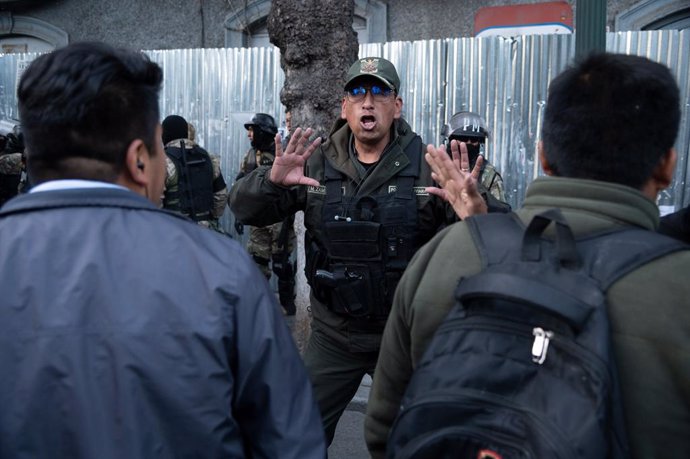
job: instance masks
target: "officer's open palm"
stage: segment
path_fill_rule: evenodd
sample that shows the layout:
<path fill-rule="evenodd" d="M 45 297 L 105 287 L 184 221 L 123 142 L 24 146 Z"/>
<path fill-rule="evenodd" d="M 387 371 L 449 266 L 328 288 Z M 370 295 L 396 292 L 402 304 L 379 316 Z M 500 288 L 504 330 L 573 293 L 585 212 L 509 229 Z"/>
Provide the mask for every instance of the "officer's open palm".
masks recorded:
<path fill-rule="evenodd" d="M 436 147 L 428 144 L 425 159 L 432 169 L 432 179 L 438 183 L 441 188 L 435 187 L 426 187 L 427 192 L 438 196 L 450 203 L 458 217 L 463 219 L 468 216 L 487 212 L 487 207 L 478 190 L 478 180 L 483 160 L 481 156 L 477 159 L 475 166 L 471 172 L 469 168 L 469 163 L 466 145 L 453 140 L 451 143 L 452 159 L 446 152 L 445 146 Z"/>
<path fill-rule="evenodd" d="M 319 181 L 304 175 L 304 166 L 307 160 L 316 148 L 320 145 L 321 140 L 318 136 L 313 142 L 309 143 L 309 137 L 314 133 L 311 128 L 304 130 L 297 128 L 284 151 L 281 144 L 281 138 L 278 133 L 275 138 L 276 152 L 276 156 L 270 172 L 270 181 L 283 186 L 304 185 L 315 186 L 319 186 Z"/>

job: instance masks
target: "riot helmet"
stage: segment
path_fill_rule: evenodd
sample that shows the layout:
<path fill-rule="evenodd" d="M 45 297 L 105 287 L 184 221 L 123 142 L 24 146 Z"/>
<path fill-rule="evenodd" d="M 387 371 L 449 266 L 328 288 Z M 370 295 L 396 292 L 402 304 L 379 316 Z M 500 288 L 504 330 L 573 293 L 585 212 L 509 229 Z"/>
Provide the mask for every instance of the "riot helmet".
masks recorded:
<path fill-rule="evenodd" d="M 263 113 L 258 113 L 253 116 L 250 122 L 244 124 L 245 129 L 249 129 L 251 126 L 255 131 L 259 130 L 269 135 L 275 136 L 278 131 L 276 123 L 273 117 L 267 114 Z"/>
<path fill-rule="evenodd" d="M 489 134 L 486 124 L 482 117 L 476 113 L 467 111 L 462 111 L 453 115 L 449 121 L 444 127 L 443 133 L 446 138 L 453 139 L 464 140 L 464 138 L 478 138 L 480 143 L 484 143 Z"/>
<path fill-rule="evenodd" d="M 470 167 L 474 167 L 477 157 L 483 153 L 485 142 L 489 135 L 484 119 L 476 113 L 468 111 L 462 111 L 454 114 L 443 128 L 442 133 L 444 140 L 449 152 L 450 140 L 456 140 L 466 143 L 470 163 Z"/>
<path fill-rule="evenodd" d="M 253 132 L 252 141 L 252 147 L 261 150 L 269 150 L 273 144 L 275 135 L 278 131 L 276 123 L 273 117 L 264 113 L 258 113 L 253 116 L 250 122 L 244 124 L 245 129 L 249 130 L 251 127 Z"/>

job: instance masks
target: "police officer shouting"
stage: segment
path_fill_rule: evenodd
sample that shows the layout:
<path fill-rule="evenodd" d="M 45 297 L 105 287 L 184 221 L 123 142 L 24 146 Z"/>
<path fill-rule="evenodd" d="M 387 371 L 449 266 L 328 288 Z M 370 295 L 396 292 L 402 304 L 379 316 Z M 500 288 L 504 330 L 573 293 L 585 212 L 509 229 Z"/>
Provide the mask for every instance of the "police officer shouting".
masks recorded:
<path fill-rule="evenodd" d="M 296 129 L 285 151 L 279 146 L 273 167 L 261 166 L 232 187 L 230 200 L 232 210 L 244 222 L 260 225 L 277 221 L 299 210 L 305 211 L 305 273 L 311 287 L 312 331 L 304 357 L 321 411 L 328 443 L 332 441 L 337 421 L 356 392 L 364 373 L 372 374 L 376 363 L 382 333 L 397 283 L 412 256 L 447 221 L 445 204 L 437 195 L 428 193 L 426 187 L 433 185 L 429 167 L 423 160 L 423 141 L 401 117 L 403 101 L 400 95 L 400 81 L 394 65 L 383 58 L 371 57 L 357 60 L 348 71 L 341 106 L 341 118 L 335 124 L 323 146 L 320 139 L 306 143 L 313 130 Z"/>
<path fill-rule="evenodd" d="M 270 280 L 273 271 L 278 278 L 279 300 L 287 315 L 296 315 L 296 307 L 294 302 L 295 294 L 295 264 L 291 259 L 295 239 L 294 228 L 294 213 L 280 222 L 264 226 L 252 226 L 249 231 L 249 240 L 247 248 L 249 252 L 266 278 Z M 275 136 L 278 131 L 276 123 L 273 117 L 264 113 L 256 113 L 250 121 L 244 125 L 251 145 L 241 164 L 237 181 L 260 166 L 271 166 L 275 158 Z M 239 234 L 243 234 L 243 224 L 236 214 L 235 228 Z"/>

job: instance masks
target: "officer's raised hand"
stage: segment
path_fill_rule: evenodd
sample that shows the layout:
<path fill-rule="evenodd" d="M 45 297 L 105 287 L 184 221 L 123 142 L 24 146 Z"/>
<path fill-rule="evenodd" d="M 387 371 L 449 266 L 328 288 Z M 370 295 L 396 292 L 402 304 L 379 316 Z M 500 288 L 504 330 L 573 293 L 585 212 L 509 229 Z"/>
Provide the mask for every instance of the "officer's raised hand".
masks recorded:
<path fill-rule="evenodd" d="M 309 137 L 314 133 L 311 128 L 304 130 L 297 128 L 291 138 L 284 152 L 281 142 L 281 137 L 278 133 L 275 138 L 276 152 L 276 156 L 270 171 L 270 181 L 283 186 L 302 185 L 319 186 L 319 181 L 304 175 L 304 166 L 308 158 L 321 143 L 320 137 L 317 137 L 313 142 L 309 143 Z"/>
<path fill-rule="evenodd" d="M 459 218 L 463 219 L 471 215 L 487 213 L 487 206 L 478 189 L 478 178 L 480 174 L 483 158 L 479 156 L 472 171 L 469 170 L 469 160 L 465 143 L 452 140 L 451 145 L 452 159 L 446 152 L 445 146 L 436 147 L 428 144 L 425 159 L 432 170 L 432 177 L 441 187 L 427 187 L 426 191 L 440 197 L 450 203 Z"/>

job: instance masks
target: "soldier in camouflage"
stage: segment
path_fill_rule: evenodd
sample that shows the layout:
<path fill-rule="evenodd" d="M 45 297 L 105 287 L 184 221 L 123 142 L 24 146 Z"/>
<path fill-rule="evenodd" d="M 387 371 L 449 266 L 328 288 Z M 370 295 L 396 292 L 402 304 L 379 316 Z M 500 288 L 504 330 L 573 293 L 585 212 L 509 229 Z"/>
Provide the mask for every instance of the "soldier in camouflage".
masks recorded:
<path fill-rule="evenodd" d="M 486 124 L 483 119 L 477 113 L 466 111 L 462 111 L 453 115 L 448 123 L 444 126 L 442 134 L 447 145 L 447 151 L 450 151 L 450 140 L 456 140 L 466 143 L 470 165 L 470 169 L 473 169 L 476 161 L 481 154 L 483 161 L 479 179 L 480 187 L 480 192 L 488 191 L 492 197 L 504 203 L 506 203 L 503 181 L 501 175 L 496 169 L 486 158 L 484 154 L 484 147 L 489 134 Z"/>
<path fill-rule="evenodd" d="M 294 302 L 295 278 L 296 264 L 290 259 L 295 245 L 294 220 L 294 214 L 282 221 L 265 227 L 250 227 L 248 244 L 247 249 L 267 279 L 270 280 L 272 273 L 276 274 L 278 281 L 279 300 L 287 315 L 295 315 L 296 307 Z M 257 113 L 250 122 L 244 125 L 251 143 L 251 147 L 243 159 L 237 181 L 260 166 L 271 166 L 275 158 L 275 136 L 278 131 L 274 118 L 264 113 Z M 242 222 L 235 222 L 238 233 L 242 231 Z"/>
<path fill-rule="evenodd" d="M 209 154 L 194 141 L 195 132 L 183 117 L 175 115 L 167 116 L 162 125 L 162 136 L 166 154 L 166 172 L 165 189 L 162 203 L 164 208 L 181 213 L 195 221 L 201 226 L 212 229 L 220 233 L 225 234 L 219 222 L 227 204 L 228 190 L 221 171 L 219 156 Z"/>
<path fill-rule="evenodd" d="M 19 193 L 19 188 L 22 175 L 24 168 L 24 162 L 23 158 L 24 150 L 23 136 L 16 126 L 14 132 L 10 132 L 3 136 L 3 145 L 0 151 L 0 206 Z"/>

